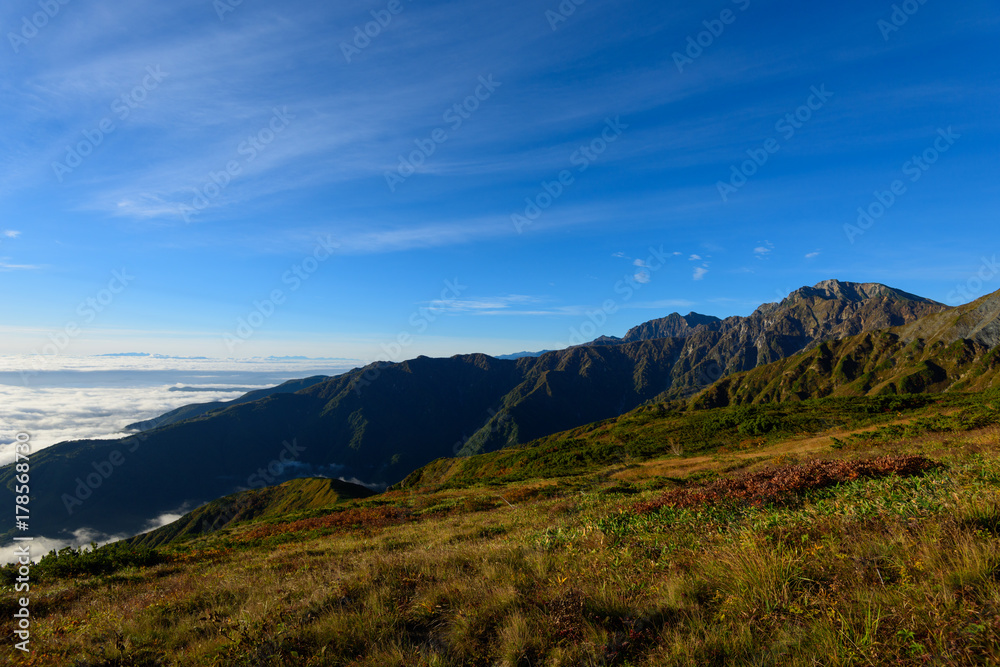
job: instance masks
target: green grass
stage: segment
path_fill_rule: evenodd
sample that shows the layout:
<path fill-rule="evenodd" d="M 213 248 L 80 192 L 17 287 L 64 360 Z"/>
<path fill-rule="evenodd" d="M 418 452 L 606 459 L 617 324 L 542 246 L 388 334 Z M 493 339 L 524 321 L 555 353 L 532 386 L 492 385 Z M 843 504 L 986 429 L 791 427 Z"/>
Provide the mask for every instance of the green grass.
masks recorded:
<path fill-rule="evenodd" d="M 549 479 L 572 476 L 588 471 L 596 471 L 611 464 L 647 461 L 671 455 L 692 456 L 729 450 L 751 449 L 799 435 L 820 433 L 840 429 L 859 429 L 899 419 L 938 415 L 948 409 L 963 409 L 970 425 L 992 423 L 1000 413 L 1000 400 L 995 393 L 985 394 L 912 395 L 847 398 L 829 398 L 790 403 L 744 406 L 707 410 L 693 410 L 680 403 L 654 404 L 642 407 L 621 417 L 541 439 L 530 444 L 465 458 L 440 460 L 412 474 L 397 488 L 452 489 L 481 486 L 485 480 L 496 486 L 536 479 Z"/>
<path fill-rule="evenodd" d="M 1000 435 L 992 395 L 924 398 L 842 399 L 701 413 L 650 406 L 621 418 L 542 441 L 535 446 L 461 462 L 441 462 L 408 485 L 378 496 L 251 521 L 147 551 L 160 561 L 130 560 L 125 546 L 60 556 L 37 567 L 30 659 L 4 646 L 11 665 L 343 665 L 359 666 L 718 665 L 975 665 L 1000 663 Z M 858 479 L 802 493 L 781 506 L 725 503 L 641 511 L 642 506 L 674 489 L 693 489 L 736 476 L 797 465 L 813 459 L 859 459 L 898 454 L 922 455 L 941 465 L 916 476 Z M 870 429 L 863 433 L 838 432 L 839 443 L 812 443 L 807 452 L 793 449 L 797 442 L 830 430 Z M 11 630 L 12 593 L 6 585 L 2 632 Z M 764 433 L 739 433 L 747 422 Z"/>

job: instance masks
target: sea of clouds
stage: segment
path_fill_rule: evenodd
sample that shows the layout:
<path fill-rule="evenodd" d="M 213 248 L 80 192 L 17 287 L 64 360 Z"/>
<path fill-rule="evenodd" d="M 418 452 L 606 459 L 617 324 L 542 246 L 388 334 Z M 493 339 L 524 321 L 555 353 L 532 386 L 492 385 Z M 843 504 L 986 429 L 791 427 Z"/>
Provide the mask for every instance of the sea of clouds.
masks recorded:
<path fill-rule="evenodd" d="M 29 434 L 32 454 L 61 442 L 73 440 L 124 437 L 126 425 L 156 417 L 186 404 L 231 400 L 249 391 L 278 385 L 287 380 L 320 375 L 336 375 L 361 365 L 354 359 L 258 359 L 242 360 L 192 359 L 150 356 L 72 357 L 47 358 L 43 368 L 36 358 L 25 356 L 0 356 L 0 466 L 13 463 L 16 437 L 20 432 Z M 52 539 L 36 535 L 31 552 L 36 559 L 51 549 L 89 544 L 93 541 L 103 544 L 126 536 L 99 534 L 83 527 L 70 539 Z M 146 531 L 174 521 L 191 508 L 184 507 L 150 521 Z M 12 546 L 0 549 L 0 563 L 14 561 Z"/>
<path fill-rule="evenodd" d="M 187 404 L 231 400 L 249 391 L 277 385 L 287 380 L 317 375 L 336 375 L 357 366 L 352 360 L 285 360 L 265 359 L 243 360 L 193 359 L 151 357 L 63 357 L 38 370 L 31 357 L 0 356 L 0 466 L 13 462 L 15 437 L 20 432 L 29 433 L 33 452 L 67 440 L 124 437 L 123 429 L 129 424 L 151 418 Z"/>

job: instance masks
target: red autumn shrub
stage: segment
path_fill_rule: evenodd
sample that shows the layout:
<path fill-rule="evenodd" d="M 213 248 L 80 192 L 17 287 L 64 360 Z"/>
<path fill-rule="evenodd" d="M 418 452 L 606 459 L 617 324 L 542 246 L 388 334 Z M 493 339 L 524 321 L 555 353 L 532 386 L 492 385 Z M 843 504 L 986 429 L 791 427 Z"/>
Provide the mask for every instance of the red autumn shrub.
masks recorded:
<path fill-rule="evenodd" d="M 940 465 L 921 456 L 884 456 L 877 458 L 855 461 L 817 461 L 804 464 L 776 467 L 725 479 L 720 479 L 704 485 L 674 489 L 653 500 L 636 505 L 635 510 L 640 513 L 649 513 L 664 507 L 686 508 L 724 503 L 739 503 L 757 506 L 794 502 L 803 492 L 829 487 L 861 478 L 876 479 L 895 474 L 901 476 L 915 476 Z"/>
<path fill-rule="evenodd" d="M 280 534 L 308 531 L 318 529 L 374 529 L 402 523 L 410 517 L 410 511 L 392 506 L 372 508 L 352 508 L 322 516 L 285 523 L 261 525 L 246 532 L 238 538 L 242 541 L 254 541 Z"/>

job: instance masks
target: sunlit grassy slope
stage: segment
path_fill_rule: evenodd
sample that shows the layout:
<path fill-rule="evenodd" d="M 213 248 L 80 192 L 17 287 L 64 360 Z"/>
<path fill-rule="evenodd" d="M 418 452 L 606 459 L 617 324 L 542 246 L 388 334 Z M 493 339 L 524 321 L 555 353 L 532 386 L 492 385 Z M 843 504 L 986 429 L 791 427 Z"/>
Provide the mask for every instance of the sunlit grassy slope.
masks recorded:
<path fill-rule="evenodd" d="M 510 665 L 781 665 L 988 664 L 1000 662 L 1000 393 L 982 394 L 834 399 L 700 411 L 663 403 L 511 450 L 469 458 L 434 462 L 385 494 L 349 500 L 335 493 L 327 507 L 299 505 L 286 491 L 248 520 L 209 534 L 179 531 L 154 550 L 129 545 L 44 560 L 34 571 L 32 655 L 24 657 L 5 644 L 2 656 L 13 665 Z M 5 635 L 12 629 L 13 595 L 7 585 L 0 619 Z"/>

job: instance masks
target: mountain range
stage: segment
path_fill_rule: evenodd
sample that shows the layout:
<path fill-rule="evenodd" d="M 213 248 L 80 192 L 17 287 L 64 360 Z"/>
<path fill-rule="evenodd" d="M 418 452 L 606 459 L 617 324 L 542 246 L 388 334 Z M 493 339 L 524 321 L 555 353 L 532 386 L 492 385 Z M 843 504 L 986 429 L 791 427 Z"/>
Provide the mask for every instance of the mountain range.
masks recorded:
<path fill-rule="evenodd" d="M 725 378 L 706 390 L 695 402 L 696 407 L 709 408 L 738 404 L 778 402 L 830 396 L 853 396 L 951 391 L 981 391 L 995 386 L 1000 370 L 1000 293 L 994 293 L 969 304 L 930 315 L 903 325 L 824 342 L 810 351 L 750 371 Z"/>
<path fill-rule="evenodd" d="M 232 402 L 186 406 L 155 420 L 132 425 L 142 432 L 123 439 L 60 443 L 33 456 L 33 484 L 47 491 L 33 499 L 34 529 L 52 538 L 85 527 L 110 534 L 138 533 L 155 517 L 207 503 L 231 493 L 308 475 L 339 478 L 383 489 L 437 458 L 493 451 L 622 414 L 648 401 L 691 399 L 701 406 L 800 397 L 814 390 L 808 368 L 843 370 L 843 379 L 815 391 L 895 391 L 947 389 L 966 378 L 965 369 L 988 363 L 997 335 L 997 294 L 958 310 L 884 285 L 827 281 L 795 291 L 779 303 L 764 304 L 747 318 L 674 314 L 636 326 L 620 339 L 603 338 L 590 344 L 514 359 L 496 359 L 482 354 L 375 364 L 331 378 L 309 378 L 247 395 Z M 943 345 L 967 346 L 943 380 L 931 363 Z M 913 370 L 900 378 L 875 370 L 913 347 Z M 9 487 L 14 483 L 12 466 L 0 470 L 0 480 Z M 797 379 L 785 372 L 803 367 Z"/>

